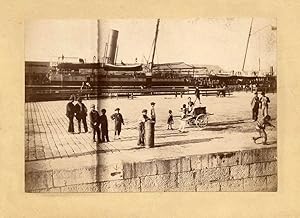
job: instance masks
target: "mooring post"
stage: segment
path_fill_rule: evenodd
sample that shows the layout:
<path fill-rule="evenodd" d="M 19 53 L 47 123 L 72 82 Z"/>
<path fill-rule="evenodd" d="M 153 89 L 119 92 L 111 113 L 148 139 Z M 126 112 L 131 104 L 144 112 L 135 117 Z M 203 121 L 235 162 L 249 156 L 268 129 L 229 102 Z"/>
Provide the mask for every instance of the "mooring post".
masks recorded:
<path fill-rule="evenodd" d="M 145 147 L 148 148 L 154 147 L 154 138 L 155 126 L 155 122 L 151 120 L 147 120 L 149 121 L 145 122 Z"/>

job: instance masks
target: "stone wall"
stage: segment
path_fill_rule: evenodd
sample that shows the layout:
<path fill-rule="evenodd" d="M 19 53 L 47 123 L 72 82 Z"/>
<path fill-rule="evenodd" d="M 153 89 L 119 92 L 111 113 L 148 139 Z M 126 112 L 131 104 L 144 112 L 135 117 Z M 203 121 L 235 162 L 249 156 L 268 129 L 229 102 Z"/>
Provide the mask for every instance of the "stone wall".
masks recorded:
<path fill-rule="evenodd" d="M 102 166 L 98 167 L 93 166 L 89 168 L 28 172 L 25 176 L 25 188 L 26 192 L 145 192 L 186 191 L 220 191 L 224 192 L 239 191 L 277 191 L 277 151 L 276 147 L 265 148 L 230 152 L 225 152 L 206 154 L 184 157 L 179 157 L 175 159 L 154 160 L 146 162 L 130 163 L 124 163 L 120 166 L 103 170 Z"/>

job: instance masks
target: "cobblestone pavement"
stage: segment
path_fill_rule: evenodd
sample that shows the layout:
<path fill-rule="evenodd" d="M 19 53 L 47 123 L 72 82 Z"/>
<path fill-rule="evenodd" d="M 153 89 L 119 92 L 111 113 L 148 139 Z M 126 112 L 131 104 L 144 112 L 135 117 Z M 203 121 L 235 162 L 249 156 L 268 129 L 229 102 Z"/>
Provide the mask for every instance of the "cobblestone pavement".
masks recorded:
<path fill-rule="evenodd" d="M 122 130 L 122 138 L 119 140 L 114 140 L 113 135 L 113 121 L 109 120 L 109 134 L 111 142 L 107 143 L 103 143 L 98 146 L 92 142 L 92 137 L 91 132 L 87 133 L 71 134 L 67 132 L 68 122 L 65 112 L 67 101 L 35 102 L 25 103 L 25 161 L 41 160 L 90 155 L 97 153 L 119 153 L 123 151 L 135 151 L 137 138 L 137 120 L 142 109 L 146 108 L 150 109 L 150 102 L 155 100 L 156 104 L 157 121 L 155 135 L 155 146 L 159 148 L 168 147 L 172 146 L 176 150 L 180 147 L 198 144 L 210 142 L 212 147 L 216 141 L 216 144 L 226 144 L 231 143 L 244 144 L 250 147 L 253 142 L 250 136 L 258 134 L 255 131 L 255 124 L 251 119 L 250 103 L 253 93 L 233 93 L 232 96 L 223 98 L 213 97 L 202 97 L 202 104 L 206 106 L 209 113 L 214 113 L 209 118 L 209 125 L 203 129 L 193 127 L 187 127 L 187 132 L 183 133 L 178 132 L 176 129 L 179 124 L 179 118 L 175 116 L 175 130 L 166 130 L 166 122 L 169 109 L 173 110 L 173 115 L 178 117 L 180 108 L 182 104 L 187 102 L 187 95 L 182 98 L 171 96 L 157 96 L 137 97 L 131 100 L 124 98 L 105 99 L 100 101 L 99 109 L 106 108 L 108 119 L 113 112 L 115 108 L 119 107 L 125 119 L 125 125 Z M 271 102 L 269 112 L 272 118 L 272 123 L 276 125 L 276 94 L 269 94 Z M 276 133 L 276 129 L 267 129 L 269 143 L 277 145 Z M 89 100 L 84 102 L 88 108 L 93 103 L 97 103 L 96 100 Z M 75 131 L 78 128 L 76 119 L 74 119 Z"/>

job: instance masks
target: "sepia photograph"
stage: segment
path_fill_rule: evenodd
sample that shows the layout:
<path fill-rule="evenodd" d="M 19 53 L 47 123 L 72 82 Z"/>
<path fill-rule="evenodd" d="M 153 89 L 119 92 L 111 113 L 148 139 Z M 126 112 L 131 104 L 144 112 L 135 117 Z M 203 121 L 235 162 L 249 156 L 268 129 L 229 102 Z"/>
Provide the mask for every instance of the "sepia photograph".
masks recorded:
<path fill-rule="evenodd" d="M 33 193 L 100 192 L 276 192 L 278 182 L 277 173 L 277 26 L 276 19 L 257 17 L 208 17 L 206 18 L 172 19 L 157 18 L 149 19 L 109 19 L 87 20 L 67 19 L 31 20 L 24 23 L 25 69 L 25 140 L 24 144 L 25 192 Z"/>

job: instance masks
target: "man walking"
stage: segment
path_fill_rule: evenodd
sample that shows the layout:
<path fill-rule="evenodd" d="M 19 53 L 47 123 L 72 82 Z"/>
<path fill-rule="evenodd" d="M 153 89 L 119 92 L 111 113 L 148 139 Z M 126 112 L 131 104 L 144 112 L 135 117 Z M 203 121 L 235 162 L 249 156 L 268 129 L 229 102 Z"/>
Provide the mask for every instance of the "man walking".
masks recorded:
<path fill-rule="evenodd" d="M 200 94 L 200 90 L 198 86 L 196 86 L 195 94 L 196 100 L 195 98 L 194 104 L 195 104 L 197 100 L 198 100 L 201 105 Z"/>

